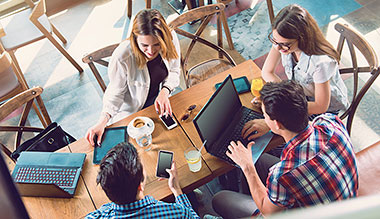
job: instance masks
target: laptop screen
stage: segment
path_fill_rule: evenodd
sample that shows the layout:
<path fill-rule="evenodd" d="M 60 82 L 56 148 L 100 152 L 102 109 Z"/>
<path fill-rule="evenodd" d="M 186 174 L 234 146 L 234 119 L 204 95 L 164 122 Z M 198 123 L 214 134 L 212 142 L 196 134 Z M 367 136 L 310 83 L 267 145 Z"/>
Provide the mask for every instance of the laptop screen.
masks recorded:
<path fill-rule="evenodd" d="M 211 145 L 217 140 L 219 136 L 228 126 L 231 122 L 234 116 L 240 109 L 242 105 L 232 79 L 231 75 L 228 75 L 220 87 L 216 90 L 212 96 L 206 104 L 197 115 L 194 119 L 193 122 L 199 133 L 203 143 L 207 139 L 207 145 Z"/>

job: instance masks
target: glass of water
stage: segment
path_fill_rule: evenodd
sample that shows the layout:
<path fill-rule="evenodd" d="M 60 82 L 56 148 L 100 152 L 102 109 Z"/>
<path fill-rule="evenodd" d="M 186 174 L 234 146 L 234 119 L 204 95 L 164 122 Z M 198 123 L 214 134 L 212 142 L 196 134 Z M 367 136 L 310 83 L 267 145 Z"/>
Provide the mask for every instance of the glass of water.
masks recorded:
<path fill-rule="evenodd" d="M 202 165 L 201 158 L 201 153 L 194 148 L 187 148 L 189 149 L 185 150 L 185 157 L 187 162 L 189 166 L 190 171 L 194 172 L 198 172 L 201 168 L 201 163 Z"/>
<path fill-rule="evenodd" d="M 152 139 L 152 135 L 150 134 L 142 134 L 142 135 L 137 137 L 136 140 L 137 144 L 141 147 L 144 147 L 145 151 L 149 151 L 151 149 Z"/>

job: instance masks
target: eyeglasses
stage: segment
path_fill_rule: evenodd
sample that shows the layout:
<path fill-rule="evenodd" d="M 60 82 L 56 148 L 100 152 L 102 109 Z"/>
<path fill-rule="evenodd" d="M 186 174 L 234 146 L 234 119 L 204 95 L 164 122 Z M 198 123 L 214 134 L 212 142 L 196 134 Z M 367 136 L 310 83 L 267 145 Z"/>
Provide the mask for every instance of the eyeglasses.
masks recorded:
<path fill-rule="evenodd" d="M 269 41 L 273 44 L 279 46 L 281 50 L 282 49 L 289 50 L 291 47 L 296 41 L 294 41 L 290 43 L 279 43 L 274 40 L 272 35 L 272 31 L 268 36 Z"/>
<path fill-rule="evenodd" d="M 196 107 L 195 103 L 194 105 L 190 105 L 187 109 L 187 112 L 182 116 L 181 121 L 185 121 L 189 118 L 191 113 Z"/>

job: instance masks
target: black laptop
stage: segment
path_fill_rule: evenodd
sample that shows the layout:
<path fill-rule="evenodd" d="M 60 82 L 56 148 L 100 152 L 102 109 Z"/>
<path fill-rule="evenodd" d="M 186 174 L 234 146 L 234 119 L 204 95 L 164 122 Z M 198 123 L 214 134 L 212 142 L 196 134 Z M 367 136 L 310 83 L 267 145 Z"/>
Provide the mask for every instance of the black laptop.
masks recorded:
<path fill-rule="evenodd" d="M 82 168 L 86 155 L 85 153 L 65 153 L 43 152 L 22 152 L 13 171 L 12 176 L 21 196 L 51 197 L 60 198 L 70 198 L 74 196 Z"/>
<path fill-rule="evenodd" d="M 229 74 L 220 87 L 215 92 L 206 104 L 193 120 L 193 122 L 203 143 L 207 139 L 205 146 L 207 152 L 228 162 L 233 165 L 237 165 L 226 155 L 227 147 L 231 141 L 240 141 L 245 145 L 247 145 L 248 141 L 242 138 L 241 135 L 242 130 L 246 122 L 255 119 L 260 119 L 264 118 L 261 114 L 243 106 L 240 100 L 231 76 Z M 265 143 L 264 147 L 267 145 L 271 137 Z"/>

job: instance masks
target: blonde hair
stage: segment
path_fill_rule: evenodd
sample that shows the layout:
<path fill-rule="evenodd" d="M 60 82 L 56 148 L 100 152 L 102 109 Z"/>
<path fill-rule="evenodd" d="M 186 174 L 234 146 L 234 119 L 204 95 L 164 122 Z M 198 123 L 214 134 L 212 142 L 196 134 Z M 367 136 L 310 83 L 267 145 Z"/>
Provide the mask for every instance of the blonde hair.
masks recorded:
<path fill-rule="evenodd" d="M 146 65 L 147 59 L 143 52 L 139 49 L 137 41 L 137 37 L 143 35 L 143 36 L 150 35 L 156 37 L 159 42 L 161 49 L 161 54 L 162 58 L 167 60 L 179 58 L 176 49 L 173 43 L 173 38 L 171 34 L 171 31 L 167 24 L 165 20 L 159 11 L 155 9 L 144 9 L 137 14 L 133 22 L 131 34 L 128 39 L 130 42 L 132 50 L 136 58 L 136 61 L 139 68 L 143 68 L 144 65 Z"/>
<path fill-rule="evenodd" d="M 283 37 L 289 39 L 297 39 L 299 49 L 309 56 L 314 55 L 327 55 L 332 58 L 339 62 L 340 60 L 340 56 L 331 44 L 327 41 L 314 18 L 310 15 L 308 11 L 300 6 L 295 4 L 287 6 L 280 11 L 276 17 L 272 25 L 272 28 L 277 30 L 278 33 Z"/>

